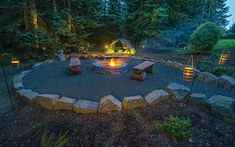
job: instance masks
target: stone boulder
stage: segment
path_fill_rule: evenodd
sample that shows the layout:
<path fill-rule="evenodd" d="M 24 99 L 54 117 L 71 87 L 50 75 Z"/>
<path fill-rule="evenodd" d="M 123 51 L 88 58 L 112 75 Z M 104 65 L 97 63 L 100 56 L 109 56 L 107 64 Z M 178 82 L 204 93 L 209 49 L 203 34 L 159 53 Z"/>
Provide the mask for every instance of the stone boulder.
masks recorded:
<path fill-rule="evenodd" d="M 181 63 L 177 62 L 174 62 L 172 63 L 173 67 L 180 69 L 184 67 L 185 66 Z"/>
<path fill-rule="evenodd" d="M 216 86 L 218 86 L 218 82 L 219 80 L 217 79 L 220 79 L 216 76 L 208 72 L 200 72 L 197 78 L 202 81 L 203 81 L 208 84 Z"/>
<path fill-rule="evenodd" d="M 40 106 L 49 110 L 53 110 L 55 108 L 53 108 L 56 103 L 57 103 L 59 99 L 59 95 L 49 94 L 41 94 L 37 96 L 36 100 L 36 104 L 40 105 Z"/>
<path fill-rule="evenodd" d="M 234 78 L 227 75 L 223 75 L 219 77 L 219 86 L 222 87 L 229 89 L 235 90 L 235 79 Z"/>
<path fill-rule="evenodd" d="M 208 98 L 207 97 L 205 94 L 201 93 L 195 93 L 191 94 L 189 98 L 189 102 L 194 104 L 201 105 L 206 105 L 207 103 Z"/>
<path fill-rule="evenodd" d="M 36 92 L 34 92 L 30 89 L 22 89 L 18 91 L 17 92 L 18 96 L 21 100 L 27 104 L 33 104 L 34 103 L 36 99 L 39 94 Z"/>
<path fill-rule="evenodd" d="M 87 100 L 78 100 L 73 106 L 73 110 L 78 113 L 97 113 L 98 109 L 98 104 L 99 106 L 98 102 L 95 102 Z"/>
<path fill-rule="evenodd" d="M 24 89 L 23 82 L 22 83 L 23 77 L 27 74 L 25 73 L 21 73 L 19 74 L 15 76 L 14 75 L 13 81 L 13 85 L 16 90 L 19 90 Z"/>
<path fill-rule="evenodd" d="M 184 98 L 190 93 L 190 89 L 183 85 L 181 85 L 176 83 L 172 83 L 168 85 L 166 89 L 166 91 L 170 93 L 171 97 L 175 99 L 180 100 Z"/>
<path fill-rule="evenodd" d="M 147 95 L 146 94 L 145 99 L 149 104 L 153 105 L 151 104 L 156 104 L 161 102 L 165 102 L 169 100 L 170 98 L 169 92 L 168 94 L 165 90 L 155 90 L 153 91 Z"/>
<path fill-rule="evenodd" d="M 123 100 L 122 104 L 124 109 L 132 109 L 146 105 L 146 101 L 139 95 L 135 96 L 124 97 Z"/>
<path fill-rule="evenodd" d="M 22 82 L 16 82 L 18 83 L 13 83 L 13 86 L 15 90 L 20 90 L 24 89 L 24 87 Z"/>
<path fill-rule="evenodd" d="M 114 111 L 121 111 L 122 107 L 122 103 L 114 97 L 112 95 L 108 95 L 108 96 L 103 97 L 100 101 L 98 112 L 101 113 L 106 113 Z"/>
<path fill-rule="evenodd" d="M 59 99 L 57 103 L 56 102 L 53 108 L 55 110 L 72 110 L 73 109 L 73 105 L 76 101 L 76 99 L 74 99 L 66 97 L 63 97 Z"/>
<path fill-rule="evenodd" d="M 225 117 L 234 117 L 235 115 L 235 98 L 228 97 L 219 95 L 215 95 L 213 96 L 209 99 L 208 100 L 207 102 L 212 110 L 217 113 Z"/>

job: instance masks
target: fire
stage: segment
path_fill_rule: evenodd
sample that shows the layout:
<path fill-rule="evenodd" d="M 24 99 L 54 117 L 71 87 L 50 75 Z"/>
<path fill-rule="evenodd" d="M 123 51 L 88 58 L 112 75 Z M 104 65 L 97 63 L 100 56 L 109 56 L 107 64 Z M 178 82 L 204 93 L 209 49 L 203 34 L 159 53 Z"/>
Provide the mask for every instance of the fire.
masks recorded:
<path fill-rule="evenodd" d="M 111 58 L 111 59 L 108 64 L 108 65 L 113 67 L 120 66 L 121 66 L 122 62 L 120 61 L 115 61 L 114 58 Z"/>
<path fill-rule="evenodd" d="M 116 66 L 114 59 L 115 58 L 111 58 L 110 62 L 109 63 L 110 66 Z"/>

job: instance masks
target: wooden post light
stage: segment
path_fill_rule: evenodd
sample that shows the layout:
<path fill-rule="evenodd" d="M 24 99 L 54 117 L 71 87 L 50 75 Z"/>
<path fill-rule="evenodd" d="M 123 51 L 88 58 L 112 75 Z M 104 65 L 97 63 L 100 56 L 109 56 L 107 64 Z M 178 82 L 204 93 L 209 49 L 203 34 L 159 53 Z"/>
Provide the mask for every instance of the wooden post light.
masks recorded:
<path fill-rule="evenodd" d="M 183 71 L 183 79 L 186 81 L 191 81 L 193 78 L 195 74 L 194 71 L 195 73 L 194 66 L 194 62 L 193 55 L 191 55 L 187 62 L 188 63 L 184 66 Z"/>
<path fill-rule="evenodd" d="M 218 63 L 219 65 L 223 65 L 228 61 L 230 60 L 230 53 L 228 49 L 225 50 L 221 53 L 220 58 Z"/>

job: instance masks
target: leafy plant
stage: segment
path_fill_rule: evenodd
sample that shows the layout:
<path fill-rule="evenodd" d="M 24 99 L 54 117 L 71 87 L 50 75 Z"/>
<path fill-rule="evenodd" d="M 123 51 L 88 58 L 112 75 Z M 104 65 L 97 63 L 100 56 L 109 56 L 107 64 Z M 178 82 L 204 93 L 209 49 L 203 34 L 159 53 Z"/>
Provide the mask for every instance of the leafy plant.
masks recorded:
<path fill-rule="evenodd" d="M 220 74 L 224 74 L 225 73 L 231 75 L 235 77 L 235 70 L 233 66 L 216 66 L 210 70 L 212 73 Z"/>
<path fill-rule="evenodd" d="M 44 147 L 61 147 L 68 143 L 69 138 L 68 137 L 68 133 L 66 132 L 63 134 L 60 133 L 57 139 L 54 139 L 53 135 L 49 135 L 46 133 L 43 134 L 41 141 L 41 146 Z"/>
<path fill-rule="evenodd" d="M 190 118 L 182 119 L 176 116 L 175 116 L 169 115 L 171 116 L 165 117 L 163 127 L 166 132 L 175 140 L 180 139 L 186 137 L 190 134 L 189 127 L 191 126 L 191 122 Z"/>
<path fill-rule="evenodd" d="M 220 29 L 216 24 L 211 22 L 207 22 L 198 27 L 192 34 L 189 41 L 189 49 L 195 51 L 207 51 L 212 50 L 215 45 L 218 41 L 220 37 Z"/>

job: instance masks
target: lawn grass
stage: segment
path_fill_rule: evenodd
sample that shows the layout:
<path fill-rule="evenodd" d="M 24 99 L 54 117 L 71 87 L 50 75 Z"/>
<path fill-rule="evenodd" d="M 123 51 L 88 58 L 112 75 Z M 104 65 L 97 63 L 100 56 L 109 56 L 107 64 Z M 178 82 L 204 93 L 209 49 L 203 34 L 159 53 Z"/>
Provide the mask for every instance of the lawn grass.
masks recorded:
<path fill-rule="evenodd" d="M 229 48 L 235 48 L 235 39 L 220 39 L 214 47 L 213 50 L 219 50 Z"/>

